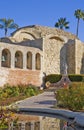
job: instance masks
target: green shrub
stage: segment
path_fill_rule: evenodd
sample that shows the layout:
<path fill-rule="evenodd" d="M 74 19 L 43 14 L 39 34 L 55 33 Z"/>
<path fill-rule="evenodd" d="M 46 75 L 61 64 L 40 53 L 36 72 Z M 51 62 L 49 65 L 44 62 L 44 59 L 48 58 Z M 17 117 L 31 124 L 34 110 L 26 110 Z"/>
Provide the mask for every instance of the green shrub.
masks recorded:
<path fill-rule="evenodd" d="M 3 97 L 3 90 L 4 89 L 0 88 L 0 99 L 4 98 Z"/>
<path fill-rule="evenodd" d="M 7 87 L 6 85 L 3 89 L 3 97 L 5 98 L 9 98 L 7 97 L 11 96 L 12 92 L 13 94 L 12 90 L 12 87 L 7 85 Z"/>
<path fill-rule="evenodd" d="M 31 87 L 37 95 L 39 93 L 39 89 L 35 86 L 34 85 L 30 85 L 30 89 Z"/>
<path fill-rule="evenodd" d="M 84 109 L 84 83 L 78 83 L 80 84 L 76 83 L 71 83 L 73 84 L 69 84 L 71 85 L 65 89 L 66 88 L 59 89 L 56 94 L 56 98 L 58 103 L 56 104 L 59 106 L 70 109 L 71 110 L 80 110 Z"/>
<path fill-rule="evenodd" d="M 7 84 L 2 88 L 0 88 L 0 104 L 3 104 L 8 105 L 8 102 L 10 105 L 11 100 L 13 102 L 17 101 L 18 100 L 24 99 L 24 98 L 36 95 L 40 93 L 41 93 L 37 87 L 33 85 L 29 84 L 31 85 L 21 85 L 21 84 L 17 86 L 11 86 L 8 84 Z M 6 100 L 7 98 L 7 102 Z M 13 101 L 12 100 L 13 98 Z"/>
<path fill-rule="evenodd" d="M 49 81 L 51 83 L 55 83 L 59 81 L 60 81 L 60 80 L 62 77 L 62 75 L 58 74 L 49 74 L 51 75 L 47 75 L 45 79 L 45 82 Z"/>
<path fill-rule="evenodd" d="M 11 95 L 12 97 L 19 96 L 20 93 L 19 90 L 18 86 L 13 86 L 12 89 L 12 94 Z"/>
<path fill-rule="evenodd" d="M 35 94 L 34 90 L 31 88 L 26 88 L 25 93 L 26 96 L 34 96 Z"/>
<path fill-rule="evenodd" d="M 84 75 L 78 75 L 74 74 L 76 75 L 68 75 L 69 79 L 73 82 L 80 82 L 84 80 Z"/>
<path fill-rule="evenodd" d="M 19 94 L 19 88 L 16 86 L 11 86 L 7 84 L 7 86 L 6 84 L 4 88 L 3 89 L 3 95 L 5 98 L 18 96 Z"/>
<path fill-rule="evenodd" d="M 19 89 L 19 91 L 20 93 L 24 93 L 24 91 L 28 86 L 29 85 L 25 85 L 21 84 L 17 86 Z"/>
<path fill-rule="evenodd" d="M 30 85 L 25 89 L 25 92 L 24 90 L 25 95 L 29 97 L 29 96 L 33 96 L 37 94 L 38 94 L 38 88 L 34 87 L 36 86 Z"/>

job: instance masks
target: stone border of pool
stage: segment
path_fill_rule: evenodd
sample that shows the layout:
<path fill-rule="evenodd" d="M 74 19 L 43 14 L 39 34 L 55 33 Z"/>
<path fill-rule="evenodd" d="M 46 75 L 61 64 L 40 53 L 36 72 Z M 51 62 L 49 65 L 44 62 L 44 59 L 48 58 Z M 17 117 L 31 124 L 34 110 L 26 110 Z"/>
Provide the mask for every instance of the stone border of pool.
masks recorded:
<path fill-rule="evenodd" d="M 19 112 L 21 113 L 35 115 L 42 116 L 46 116 L 56 118 L 56 117 L 60 119 L 65 119 L 63 120 L 69 121 L 74 124 L 75 122 L 75 126 L 76 125 L 80 127 L 83 127 L 84 129 L 84 113 L 70 111 L 70 110 L 55 109 L 47 108 L 19 108 Z"/>

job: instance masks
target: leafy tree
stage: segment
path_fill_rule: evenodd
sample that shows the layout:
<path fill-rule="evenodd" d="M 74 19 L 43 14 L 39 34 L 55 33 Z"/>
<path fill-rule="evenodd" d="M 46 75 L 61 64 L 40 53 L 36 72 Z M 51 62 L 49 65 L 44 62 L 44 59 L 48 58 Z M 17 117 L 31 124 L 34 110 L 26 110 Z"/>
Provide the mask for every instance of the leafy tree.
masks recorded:
<path fill-rule="evenodd" d="M 84 21 L 84 11 L 80 10 L 82 9 L 79 9 L 75 10 L 74 16 L 77 18 L 77 27 L 76 36 L 78 36 L 79 25 L 80 19 L 83 19 Z"/>
<path fill-rule="evenodd" d="M 7 36 L 8 29 L 17 29 L 19 27 L 16 23 L 15 24 L 13 19 L 9 19 L 3 18 L 1 19 L 0 20 L 0 29 L 4 29 L 5 33 L 5 36 Z"/>
<path fill-rule="evenodd" d="M 69 29 L 69 22 L 65 20 L 67 19 L 65 18 L 61 18 L 57 20 L 59 21 L 55 23 L 55 27 L 57 27 L 61 29 L 65 29 L 63 28 L 68 29 Z"/>

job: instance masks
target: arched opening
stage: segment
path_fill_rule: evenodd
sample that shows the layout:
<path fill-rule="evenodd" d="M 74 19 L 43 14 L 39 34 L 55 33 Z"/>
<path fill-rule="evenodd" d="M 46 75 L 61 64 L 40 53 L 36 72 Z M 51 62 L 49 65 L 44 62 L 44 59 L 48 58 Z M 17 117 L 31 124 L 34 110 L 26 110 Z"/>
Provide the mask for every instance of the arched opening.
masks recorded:
<path fill-rule="evenodd" d="M 29 52 L 27 54 L 27 67 L 28 69 L 32 69 L 32 54 L 33 53 Z"/>
<path fill-rule="evenodd" d="M 9 50 L 8 49 L 4 49 L 2 52 L 2 56 L 1 65 L 2 67 L 6 67 L 10 68 L 11 64 L 10 66 L 11 60 L 11 54 Z"/>
<path fill-rule="evenodd" d="M 39 53 L 36 54 L 36 60 L 35 58 L 36 62 L 36 69 L 39 70 L 41 69 L 41 57 Z"/>
<path fill-rule="evenodd" d="M 23 68 L 23 56 L 22 52 L 18 51 L 15 53 L 15 67 L 18 68 Z"/>

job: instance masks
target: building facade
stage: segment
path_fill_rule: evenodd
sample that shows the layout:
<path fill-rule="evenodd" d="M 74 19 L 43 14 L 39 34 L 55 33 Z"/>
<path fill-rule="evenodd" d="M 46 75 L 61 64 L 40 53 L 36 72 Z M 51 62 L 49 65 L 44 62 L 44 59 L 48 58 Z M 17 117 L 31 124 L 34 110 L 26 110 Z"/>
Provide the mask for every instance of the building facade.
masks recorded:
<path fill-rule="evenodd" d="M 0 41 L 0 86 L 4 86 L 3 85 L 8 83 L 12 85 L 21 84 L 33 84 L 39 86 L 41 85 L 42 81 L 43 72 L 47 73 L 46 74 L 46 75 L 51 74 L 63 74 L 65 69 L 65 65 L 67 65 L 67 73 L 72 74 L 84 74 L 84 45 L 76 36 L 72 34 L 59 29 L 41 26 L 35 25 L 31 26 L 28 26 L 20 28 L 11 34 L 11 37 L 9 37 L 1 38 Z"/>

